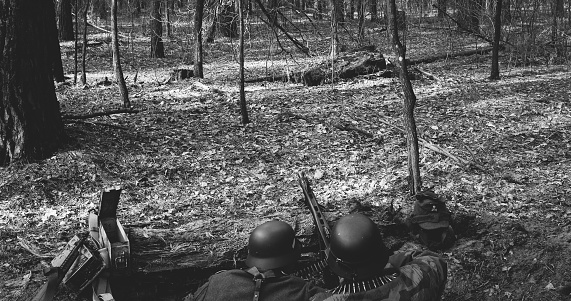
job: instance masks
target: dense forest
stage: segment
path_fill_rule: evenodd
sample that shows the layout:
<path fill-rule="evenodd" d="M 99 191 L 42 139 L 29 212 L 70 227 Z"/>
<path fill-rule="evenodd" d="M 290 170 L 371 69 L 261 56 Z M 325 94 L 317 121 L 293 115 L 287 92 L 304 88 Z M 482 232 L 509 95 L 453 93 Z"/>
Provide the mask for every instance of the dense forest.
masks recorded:
<path fill-rule="evenodd" d="M 559 0 L 292 0 L 78 0 L 40 1 L 0 0 L 0 233 L 0 300 L 35 300 L 51 277 L 46 272 L 74 237 L 89 232 L 90 211 L 102 214 L 103 192 L 118 188 L 116 215 L 130 242 L 130 257 L 124 269 L 104 268 L 94 278 L 108 280 L 115 300 L 181 300 L 218 270 L 244 267 L 249 232 L 264 221 L 278 218 L 291 224 L 303 245 L 302 265 L 319 260 L 319 238 L 296 177 L 304 171 L 330 225 L 347 213 L 360 212 L 374 220 L 391 252 L 428 248 L 410 228 L 411 196 L 429 189 L 446 199 L 456 239 L 450 245 L 433 248 L 448 263 L 448 279 L 442 300 L 569 300 L 571 293 L 571 182 L 571 111 L 571 1 Z M 54 300 L 94 300 L 92 285 L 79 289 L 69 283 L 58 287 Z"/>

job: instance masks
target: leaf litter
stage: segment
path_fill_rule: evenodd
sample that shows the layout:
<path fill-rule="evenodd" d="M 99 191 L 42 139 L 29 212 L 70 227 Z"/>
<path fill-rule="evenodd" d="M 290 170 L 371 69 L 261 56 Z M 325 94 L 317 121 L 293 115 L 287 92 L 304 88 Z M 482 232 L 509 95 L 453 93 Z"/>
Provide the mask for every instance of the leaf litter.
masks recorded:
<path fill-rule="evenodd" d="M 0 295 L 15 296 L 18 289 L 42 283 L 41 269 L 47 264 L 40 257 L 57 253 L 76 232 L 84 230 L 88 210 L 96 206 L 101 189 L 119 184 L 125 189 L 118 211 L 123 224 L 189 231 L 211 228 L 200 236 L 238 240 L 241 245 L 254 225 L 271 217 L 291 221 L 309 213 L 296 201 L 301 197 L 295 176 L 302 169 L 310 174 L 317 199 L 327 207 L 327 216 L 332 222 L 347 212 L 363 210 L 385 226 L 395 222 L 384 220 L 388 206 L 397 208 L 405 216 L 412 208 L 407 199 L 407 163 L 404 134 L 386 124 L 401 125 L 401 94 L 398 80 L 361 77 L 322 87 L 306 87 L 284 83 L 247 84 L 246 95 L 252 124 L 240 126 L 237 85 L 231 80 L 238 71 L 234 63 L 212 60 L 206 67 L 204 80 L 191 79 L 183 82 L 166 82 L 168 68 L 179 64 L 173 60 L 140 59 L 138 82 L 129 85 L 136 114 L 119 114 L 65 125 L 70 141 L 55 155 L 39 162 L 18 163 L 0 169 L 0 280 Z M 570 145 L 570 73 L 568 66 L 510 68 L 499 82 L 487 81 L 489 58 L 474 56 L 423 65 L 440 80 L 420 80 L 413 83 L 418 102 L 415 112 L 419 136 L 461 158 L 478 164 L 483 170 L 473 169 L 425 147 L 420 148 L 421 172 L 425 186 L 448 197 L 458 241 L 452 248 L 440 251 L 449 264 L 448 284 L 443 300 L 566 300 L 566 289 L 571 283 L 571 224 Z M 60 87 L 57 93 L 63 111 L 68 114 L 88 113 L 121 106 L 116 85 L 105 87 L 90 84 L 85 87 Z M 387 235 L 392 250 L 419 247 L 411 237 Z M 109 68 L 91 61 L 100 73 L 90 83 L 110 74 Z M 132 60 L 125 73 L 132 78 L 136 69 Z M 349 126 L 363 131 L 340 130 L 338 125 Z M 412 41 L 409 52 L 422 51 Z M 256 72 L 264 68 L 253 64 L 250 69 Z M 175 244 L 173 250 L 189 247 Z"/>

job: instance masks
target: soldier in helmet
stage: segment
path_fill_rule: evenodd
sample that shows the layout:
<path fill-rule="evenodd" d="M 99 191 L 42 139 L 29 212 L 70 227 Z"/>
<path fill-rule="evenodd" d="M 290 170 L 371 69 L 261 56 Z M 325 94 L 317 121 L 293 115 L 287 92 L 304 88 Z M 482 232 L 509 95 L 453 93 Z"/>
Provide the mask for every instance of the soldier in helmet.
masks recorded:
<path fill-rule="evenodd" d="M 330 269 L 340 278 L 340 284 L 335 288 L 326 292 L 319 293 L 311 298 L 310 301 L 375 300 L 406 301 L 427 301 L 440 300 L 447 278 L 447 265 L 437 254 L 429 251 L 421 252 L 406 252 L 394 254 L 388 250 L 384 244 L 380 233 L 375 223 L 367 217 L 361 214 L 350 214 L 339 219 L 332 229 L 328 261 Z"/>
<path fill-rule="evenodd" d="M 215 300 L 252 301 L 263 300 L 282 301 L 308 300 L 312 296 L 324 290 L 298 277 L 287 275 L 283 270 L 296 263 L 300 255 L 300 244 L 295 237 L 295 233 L 290 225 L 282 221 L 272 220 L 257 226 L 250 235 L 248 246 L 248 255 L 246 261 L 247 269 L 239 269 L 223 271 L 211 276 L 206 284 L 200 287 L 193 296 L 188 296 L 184 300 L 208 301 Z"/>

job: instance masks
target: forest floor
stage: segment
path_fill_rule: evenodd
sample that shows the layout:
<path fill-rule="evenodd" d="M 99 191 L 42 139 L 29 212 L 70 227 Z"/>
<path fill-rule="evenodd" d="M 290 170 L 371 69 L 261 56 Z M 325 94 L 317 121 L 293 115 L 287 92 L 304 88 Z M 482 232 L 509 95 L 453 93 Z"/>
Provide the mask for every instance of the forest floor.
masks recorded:
<path fill-rule="evenodd" d="M 238 67 L 235 54 L 236 41 L 225 39 L 206 45 L 205 78 L 173 82 L 168 80 L 171 68 L 186 64 L 183 43 L 171 38 L 166 44 L 166 59 L 149 59 L 148 38 L 136 38 L 133 48 L 123 44 L 123 63 L 133 108 L 140 112 L 77 120 L 64 125 L 70 141 L 51 157 L 37 162 L 18 162 L 0 169 L 0 300 L 17 300 L 24 290 L 40 286 L 46 280 L 41 271 L 73 235 L 85 230 L 88 210 L 97 206 L 101 190 L 118 185 L 123 188 L 118 214 L 123 225 L 145 224 L 149 228 L 182 229 L 191 222 L 211 220 L 230 228 L 243 221 L 240 233 L 244 239 L 254 226 L 273 217 L 290 221 L 309 213 L 296 200 L 302 196 L 295 175 L 302 170 L 309 175 L 316 195 L 331 223 L 347 212 L 361 211 L 382 223 L 389 206 L 407 215 L 413 205 L 407 199 L 407 160 L 405 135 L 400 131 L 402 96 L 399 79 L 368 75 L 317 87 L 279 82 L 246 84 L 246 98 L 251 123 L 243 127 L 238 106 Z M 571 109 L 571 68 L 567 65 L 518 65 L 508 53 L 501 53 L 501 80 L 489 81 L 490 55 L 478 55 L 442 60 L 419 67 L 435 76 L 412 81 L 418 101 L 415 113 L 419 136 L 461 159 L 457 160 L 420 145 L 422 185 L 448 198 L 457 240 L 453 247 L 438 251 L 448 262 L 448 280 L 443 300 L 571 300 Z M 87 85 L 58 85 L 56 91 L 63 115 L 78 115 L 120 108 L 121 102 L 117 85 L 97 85 L 106 77 L 113 79 L 108 43 L 89 48 Z M 407 37 L 410 59 L 484 46 L 468 35 L 436 27 L 413 26 Z M 262 35 L 247 42 L 246 78 L 254 78 L 303 68 L 323 57 L 269 55 Z M 416 241 L 405 233 L 383 233 L 393 251 Z M 67 75 L 73 77 L 73 45 L 62 42 L 62 57 Z M 393 57 L 382 32 L 370 31 L 370 36 L 386 57 Z M 369 133 L 338 130 L 337 124 L 350 125 Z M 89 41 L 108 41 L 106 34 L 92 33 Z M 326 51 L 328 41 L 326 33 L 316 45 Z M 60 294 L 56 300 L 69 300 Z M 204 234 L 216 237 L 218 232 Z"/>

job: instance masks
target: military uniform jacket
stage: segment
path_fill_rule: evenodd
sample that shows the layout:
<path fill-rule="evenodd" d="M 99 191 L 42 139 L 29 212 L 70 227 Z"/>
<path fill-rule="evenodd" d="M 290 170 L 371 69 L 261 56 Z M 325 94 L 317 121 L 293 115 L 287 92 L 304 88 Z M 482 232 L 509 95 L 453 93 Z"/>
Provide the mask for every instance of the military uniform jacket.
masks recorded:
<path fill-rule="evenodd" d="M 184 300 L 207 301 L 213 301 L 217 300 L 230 301 L 252 301 L 254 296 L 255 284 L 252 275 L 243 270 L 228 270 L 216 274 L 210 277 L 207 283 L 200 287 L 191 298 L 188 297 Z M 260 301 L 307 301 L 312 296 L 324 290 L 300 278 L 287 275 L 264 279 L 260 291 Z"/>
<path fill-rule="evenodd" d="M 396 271 L 396 278 L 386 284 L 371 290 L 348 294 L 333 294 L 329 292 L 320 293 L 310 299 L 312 301 L 435 301 L 440 300 L 442 294 L 447 280 L 447 267 L 446 262 L 435 253 L 429 251 L 421 252 L 416 251 L 412 252 L 400 253 L 391 256 L 385 270 L 391 272 Z"/>

